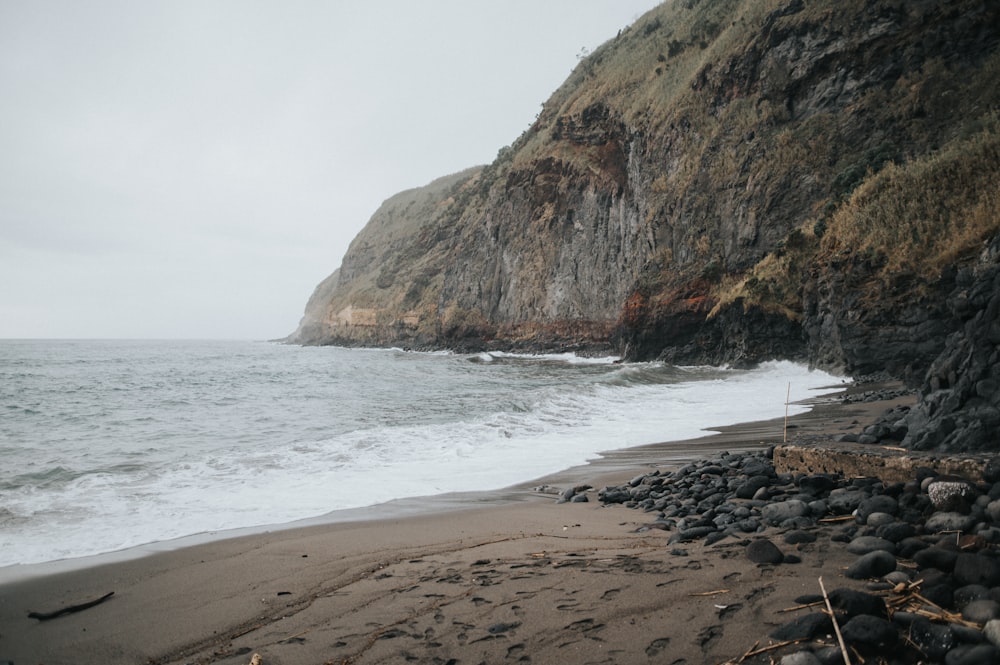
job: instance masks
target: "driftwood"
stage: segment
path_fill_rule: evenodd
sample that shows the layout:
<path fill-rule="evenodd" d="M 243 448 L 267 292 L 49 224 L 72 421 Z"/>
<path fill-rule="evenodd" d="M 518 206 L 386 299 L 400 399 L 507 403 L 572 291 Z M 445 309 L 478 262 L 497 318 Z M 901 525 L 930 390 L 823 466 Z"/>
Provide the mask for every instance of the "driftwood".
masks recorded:
<path fill-rule="evenodd" d="M 821 576 L 818 580 L 829 616 L 832 622 L 841 651 L 845 665 L 851 665 L 850 658 L 835 614 Z"/>
<path fill-rule="evenodd" d="M 104 602 L 113 596 L 114 592 L 112 591 L 97 599 L 83 603 L 69 606 L 50 612 L 29 612 L 27 617 L 43 621 L 54 619 L 64 615 L 74 613 L 91 608 Z"/>

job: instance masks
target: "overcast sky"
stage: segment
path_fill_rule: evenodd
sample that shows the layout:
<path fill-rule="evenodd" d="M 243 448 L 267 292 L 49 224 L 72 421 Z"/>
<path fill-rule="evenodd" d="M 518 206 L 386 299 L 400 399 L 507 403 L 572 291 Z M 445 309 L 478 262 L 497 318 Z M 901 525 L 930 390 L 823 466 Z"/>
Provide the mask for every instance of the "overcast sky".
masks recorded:
<path fill-rule="evenodd" d="M 658 3 L 654 0 L 208 1 L 0 0 L 0 337 L 227 338 L 270 339 L 292 332 L 315 285 L 338 266 L 348 244 L 383 200 L 397 192 L 491 159 L 531 124 L 545 100 L 571 72 L 583 47 L 592 50 Z"/>

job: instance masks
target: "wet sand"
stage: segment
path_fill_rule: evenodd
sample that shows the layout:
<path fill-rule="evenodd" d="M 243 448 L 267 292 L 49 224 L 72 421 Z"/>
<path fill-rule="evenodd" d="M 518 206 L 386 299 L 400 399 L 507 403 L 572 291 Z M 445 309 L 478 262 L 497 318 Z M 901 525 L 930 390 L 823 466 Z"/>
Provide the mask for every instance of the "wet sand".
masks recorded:
<path fill-rule="evenodd" d="M 782 420 L 723 428 L 714 437 L 613 452 L 599 461 L 500 492 L 406 501 L 350 515 L 350 521 L 299 527 L 212 542 L 0 585 L 0 663 L 59 665 L 73 663 L 249 663 L 256 653 L 263 665 L 309 663 L 722 663 L 737 660 L 756 645 L 768 644 L 767 632 L 787 621 L 796 596 L 817 593 L 820 575 L 829 587 L 858 585 L 840 574 L 854 556 L 828 537 L 790 549 L 803 560 L 797 565 L 757 565 L 746 559 L 745 540 L 729 538 L 707 547 L 699 543 L 668 545 L 669 532 L 636 530 L 652 518 L 640 511 L 591 502 L 556 504 L 554 497 L 531 489 L 539 485 L 566 487 L 586 483 L 599 488 L 656 468 L 668 468 L 721 451 L 759 448 L 782 441 Z M 869 421 L 885 403 L 845 405 L 822 400 L 811 412 L 794 417 L 788 438 L 816 436 Z M 27 617 L 29 612 L 48 612 L 98 598 L 113 590 L 115 595 L 98 606 L 44 621 Z"/>

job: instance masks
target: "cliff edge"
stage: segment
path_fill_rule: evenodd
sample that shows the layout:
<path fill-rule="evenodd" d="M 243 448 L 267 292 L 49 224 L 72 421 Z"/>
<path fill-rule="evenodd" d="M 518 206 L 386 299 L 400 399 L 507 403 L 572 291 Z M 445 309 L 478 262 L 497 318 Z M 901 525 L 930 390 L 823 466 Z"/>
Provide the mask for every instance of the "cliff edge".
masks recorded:
<path fill-rule="evenodd" d="M 886 373 L 921 389 L 921 400 L 897 431 L 911 447 L 997 448 L 990 430 L 1000 424 L 998 331 L 1000 240 L 1000 7 L 990 2 L 788 1 L 664 2 L 582 60 L 564 84 L 546 101 L 536 121 L 494 161 L 387 199 L 349 248 L 339 269 L 316 288 L 292 343 L 397 346 L 418 348 L 564 350 L 676 362 L 750 364 L 775 357 L 800 360 L 847 375 Z"/>

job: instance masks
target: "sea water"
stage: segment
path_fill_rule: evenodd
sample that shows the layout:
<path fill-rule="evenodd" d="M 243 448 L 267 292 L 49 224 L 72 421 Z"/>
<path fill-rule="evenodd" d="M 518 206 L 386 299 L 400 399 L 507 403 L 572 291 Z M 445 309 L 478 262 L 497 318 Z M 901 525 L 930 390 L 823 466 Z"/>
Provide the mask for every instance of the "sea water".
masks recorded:
<path fill-rule="evenodd" d="M 0 340 L 0 567 L 85 556 L 198 533 L 287 522 L 400 498 L 502 488 L 580 464 L 604 451 L 701 435 L 703 428 L 782 416 L 789 388 L 792 403 L 816 395 L 816 389 L 840 383 L 838 378 L 787 362 L 769 363 L 752 371 L 707 367 L 676 367 L 659 363 L 621 364 L 614 358 L 587 359 L 570 355 L 526 356 L 496 353 L 458 354 L 293 346 L 251 341 L 108 341 Z M 808 408 L 792 404 L 792 414 Z"/>

